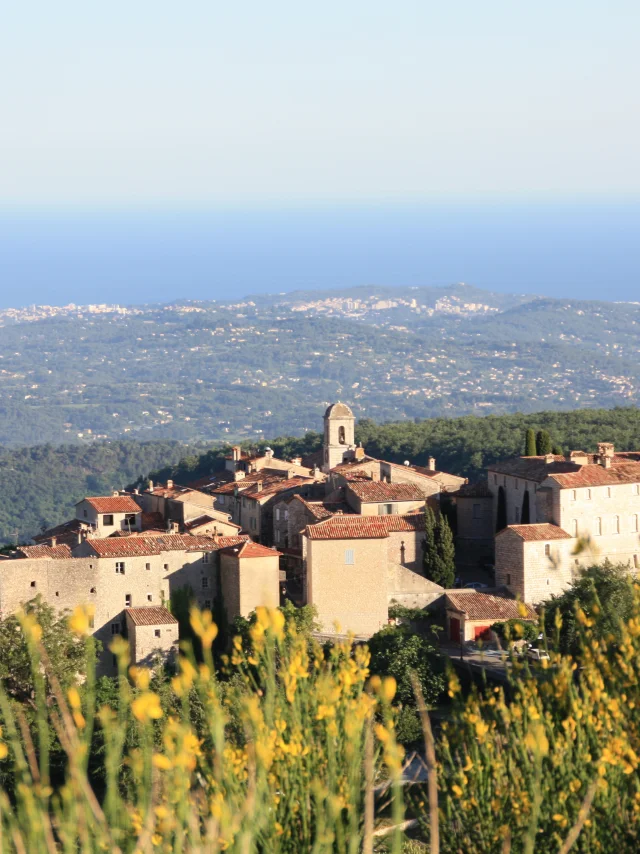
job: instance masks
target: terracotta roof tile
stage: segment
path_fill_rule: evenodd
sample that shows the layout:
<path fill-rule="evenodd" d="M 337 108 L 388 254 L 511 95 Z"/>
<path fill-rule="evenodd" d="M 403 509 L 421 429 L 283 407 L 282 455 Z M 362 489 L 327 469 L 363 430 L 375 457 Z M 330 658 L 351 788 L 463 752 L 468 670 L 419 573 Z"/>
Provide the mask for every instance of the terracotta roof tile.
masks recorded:
<path fill-rule="evenodd" d="M 171 624 L 177 624 L 178 620 L 171 614 L 167 608 L 156 606 L 129 608 L 125 609 L 126 614 L 131 618 L 134 625 L 139 626 L 168 625 Z"/>
<path fill-rule="evenodd" d="M 279 557 L 281 553 L 273 549 L 251 541 L 246 541 L 242 544 L 229 546 L 220 551 L 225 554 L 231 554 L 242 559 L 251 558 L 274 557 Z"/>
<path fill-rule="evenodd" d="M 539 523 L 537 524 L 513 525 L 508 526 L 496 534 L 497 537 L 508 531 L 510 531 L 518 535 L 522 540 L 531 542 L 536 541 L 542 542 L 552 540 L 571 539 L 571 535 L 563 529 L 555 525 L 548 523 Z"/>
<path fill-rule="evenodd" d="M 17 549 L 17 553 L 29 559 L 68 559 L 72 557 L 72 553 L 68 544 L 59 544 L 55 546 L 48 545 L 44 545 L 26 546 L 22 546 Z"/>
<path fill-rule="evenodd" d="M 260 501 L 273 496 L 279 493 L 303 486 L 313 482 L 311 478 L 301 477 L 296 477 L 279 479 L 270 483 L 264 484 L 261 490 L 250 489 L 242 493 L 243 495 L 253 500 Z"/>
<path fill-rule="evenodd" d="M 581 466 L 572 462 L 567 462 L 563 456 L 556 455 L 550 463 L 545 462 L 545 457 L 521 457 L 504 460 L 488 465 L 489 473 L 505 474 L 540 483 L 552 474 L 578 471 Z M 493 486 L 491 479 L 489 484 Z"/>
<path fill-rule="evenodd" d="M 353 493 L 363 502 L 408 501 L 424 501 L 424 494 L 415 484 L 407 483 L 389 483 L 381 481 L 369 481 L 365 482 L 350 482 L 346 488 Z"/>
<path fill-rule="evenodd" d="M 465 614 L 468 620 L 486 620 L 492 622 L 502 621 L 519 618 L 524 620 L 537 621 L 537 615 L 534 609 L 529 605 L 519 602 L 514 599 L 476 591 L 465 592 L 461 591 L 446 591 L 447 608 Z M 525 617 L 521 613 L 523 608 L 525 612 Z"/>
<path fill-rule="evenodd" d="M 387 538 L 391 532 L 407 532 L 424 530 L 424 516 L 421 512 L 416 514 L 373 516 L 350 515 L 346 516 L 337 515 L 316 524 L 307 526 L 305 534 L 309 539 L 316 540 L 364 539 Z"/>
<path fill-rule="evenodd" d="M 166 534 L 161 536 L 94 539 L 86 540 L 99 557 L 128 557 L 157 555 L 167 551 L 214 551 L 246 541 L 248 537 L 244 535 L 212 538 L 207 536 L 193 536 L 186 534 Z"/>
<path fill-rule="evenodd" d="M 84 499 L 99 513 L 137 513 L 141 512 L 141 508 L 133 499 L 130 495 L 123 495 L 119 496 L 97 497 L 89 497 Z"/>
<path fill-rule="evenodd" d="M 579 470 L 567 473 L 553 473 L 549 476 L 563 488 L 572 488 L 629 483 L 640 483 L 640 462 L 630 462 L 625 460 L 624 462 L 614 462 L 610 468 L 606 468 L 599 464 L 582 466 Z"/>

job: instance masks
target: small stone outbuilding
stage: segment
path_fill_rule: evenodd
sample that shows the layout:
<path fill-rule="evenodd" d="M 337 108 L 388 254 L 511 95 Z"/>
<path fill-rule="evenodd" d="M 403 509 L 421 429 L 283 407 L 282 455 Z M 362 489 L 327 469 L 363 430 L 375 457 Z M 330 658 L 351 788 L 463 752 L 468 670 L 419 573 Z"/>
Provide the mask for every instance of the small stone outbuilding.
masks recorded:
<path fill-rule="evenodd" d="M 454 643 L 461 643 L 488 638 L 491 624 L 514 619 L 537 622 L 537 614 L 532 606 L 519 602 L 505 594 L 497 592 L 491 594 L 470 589 L 448 590 L 445 596 L 446 623 L 447 639 Z"/>
<path fill-rule="evenodd" d="M 125 609 L 127 631 L 130 648 L 131 660 L 137 664 L 150 666 L 158 661 L 166 662 L 171 660 L 178 652 L 179 632 L 178 620 L 163 606 L 156 607 L 138 607 Z"/>

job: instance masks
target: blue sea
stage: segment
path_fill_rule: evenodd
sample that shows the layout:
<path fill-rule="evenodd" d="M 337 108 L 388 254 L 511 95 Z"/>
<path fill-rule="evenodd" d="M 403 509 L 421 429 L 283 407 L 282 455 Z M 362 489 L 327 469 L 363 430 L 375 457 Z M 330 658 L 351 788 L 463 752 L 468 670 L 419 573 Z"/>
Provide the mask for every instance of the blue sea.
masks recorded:
<path fill-rule="evenodd" d="M 367 204 L 213 209 L 33 210 L 0 210 L 0 308 L 37 304 L 170 302 L 176 299 L 234 299 L 250 293 L 290 291 L 301 288 L 340 288 L 359 285 L 444 285 L 460 281 L 496 291 L 611 300 L 640 300 L 640 200 L 593 200 L 433 202 L 422 204 Z"/>

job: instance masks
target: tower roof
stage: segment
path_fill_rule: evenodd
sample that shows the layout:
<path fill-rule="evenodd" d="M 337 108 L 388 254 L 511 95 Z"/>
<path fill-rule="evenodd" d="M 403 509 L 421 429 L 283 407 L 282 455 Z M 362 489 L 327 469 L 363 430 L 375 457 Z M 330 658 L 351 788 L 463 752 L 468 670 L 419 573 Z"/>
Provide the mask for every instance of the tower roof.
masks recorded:
<path fill-rule="evenodd" d="M 349 406 L 341 402 L 337 402 L 329 406 L 326 411 L 324 417 L 326 419 L 332 419 L 355 418 L 352 411 Z"/>

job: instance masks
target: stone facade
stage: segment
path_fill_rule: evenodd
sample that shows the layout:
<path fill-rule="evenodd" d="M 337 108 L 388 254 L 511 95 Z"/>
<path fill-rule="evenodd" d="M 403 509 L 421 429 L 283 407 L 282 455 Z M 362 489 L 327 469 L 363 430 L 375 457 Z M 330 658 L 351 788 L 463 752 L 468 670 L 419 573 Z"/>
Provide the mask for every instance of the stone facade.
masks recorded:
<path fill-rule="evenodd" d="M 327 408 L 324 417 L 323 466 L 323 472 L 328 472 L 344 461 L 346 456 L 352 456 L 356 449 L 354 433 L 355 429 L 355 418 L 350 408 L 345 404 L 339 402 Z"/>
<path fill-rule="evenodd" d="M 131 660 L 145 666 L 152 666 L 158 662 L 169 663 L 175 658 L 178 652 L 179 636 L 179 628 L 177 619 L 165 608 L 161 607 L 126 608 L 126 626 L 130 649 Z"/>
<path fill-rule="evenodd" d="M 274 608 L 280 605 L 279 556 L 277 551 L 252 543 L 246 545 L 233 547 L 222 550 L 220 554 L 220 581 L 224 607 L 227 617 L 230 621 L 238 616 L 247 617 L 259 605 Z"/>
<path fill-rule="evenodd" d="M 378 539 L 360 539 L 356 540 L 307 540 L 307 587 L 308 601 L 316 606 L 322 631 L 329 633 L 336 632 L 336 622 L 342 632 L 351 631 L 357 636 L 368 637 L 387 625 L 388 615 L 388 564 L 385 542 Z"/>

